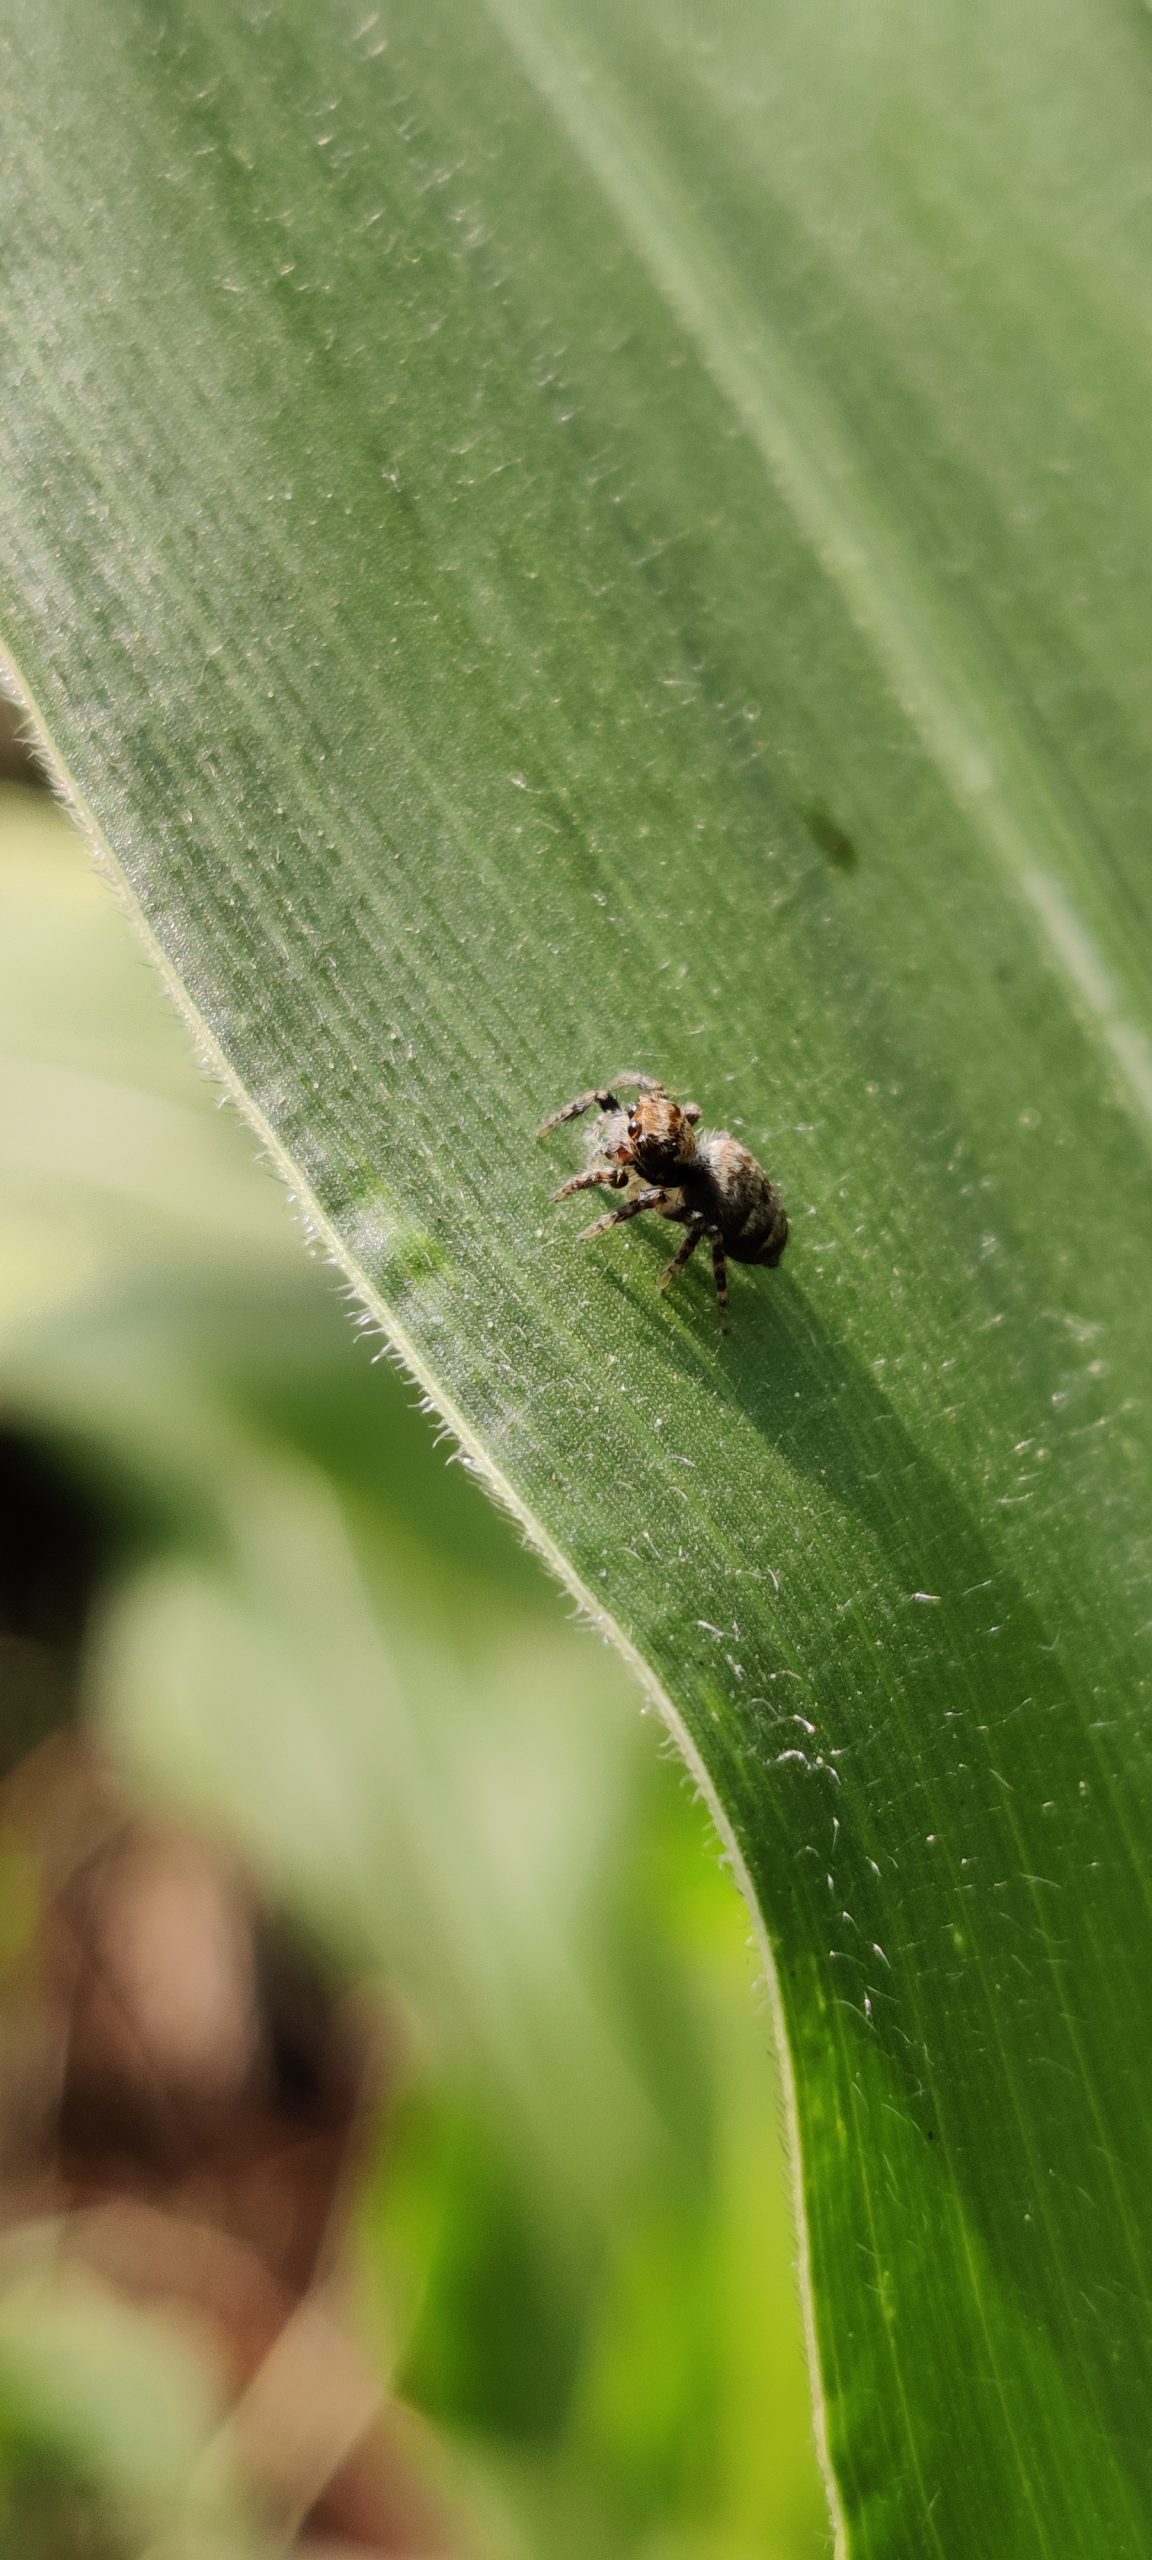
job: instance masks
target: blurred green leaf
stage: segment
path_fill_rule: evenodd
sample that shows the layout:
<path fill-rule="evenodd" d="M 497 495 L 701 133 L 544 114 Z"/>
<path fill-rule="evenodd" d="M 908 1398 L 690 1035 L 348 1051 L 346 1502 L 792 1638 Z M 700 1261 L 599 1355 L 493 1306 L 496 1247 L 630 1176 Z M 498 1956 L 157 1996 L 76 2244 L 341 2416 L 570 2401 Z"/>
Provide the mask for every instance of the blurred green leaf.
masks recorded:
<path fill-rule="evenodd" d="M 89 1652 L 85 1693 L 137 1779 L 229 1830 L 356 1977 L 368 1966 L 402 2002 L 410 2081 L 360 2214 L 359 2285 L 384 2367 L 470 2451 L 463 2485 L 492 2553 L 605 2560 L 687 2530 L 693 2554 L 732 2560 L 731 2533 L 750 2496 L 757 2534 L 805 2557 L 819 2545 L 819 2503 L 782 2178 L 764 2173 L 763 2130 L 776 2085 L 748 1989 L 740 1905 L 703 1844 L 701 1813 L 647 1749 L 615 1658 L 559 1619 L 556 1594 L 461 1469 L 449 1466 L 394 1370 L 367 1362 L 326 1275 L 300 1255 L 283 1202 L 182 1051 L 181 1032 L 61 814 L 25 793 L 0 794 L 0 1005 L 24 1097 L 37 1060 L 48 1068 L 43 1151 L 5 1150 L 11 1087 L 0 1061 L 0 1285 L 0 1413 L 64 1455 L 105 1509 L 115 1569 Z M 61 2560 L 119 2560 L 125 2537 L 37 2396 L 35 2368 L 21 2429 L 0 2420 L 14 2534 Z M 666 2410 L 670 2439 L 690 2429 L 697 2456 L 688 2473 L 645 2424 L 649 2330 L 627 2282 L 638 2225 L 655 2215 L 667 2236 L 662 2285 L 683 2303 L 682 2405 Z M 151 1095 L 181 1106 L 190 1137 L 179 1171 L 147 1154 L 129 1194 L 117 1181 L 122 1123 L 145 1124 Z M 53 1123 L 52 1070 L 62 1058 L 108 1121 L 90 1158 L 78 1163 Z M 730 2248 L 743 2312 L 718 2330 L 694 2271 Z M 34 1879 L 6 1852 L 0 1882 L 13 1954 L 35 1914 Z M 730 2189 L 723 2127 L 742 2108 L 754 2119 L 755 2175 Z M 146 2415 L 129 2392 L 102 2453 L 98 2404 L 92 2459 L 105 2485 L 116 2470 L 115 2437 Z M 752 2366 L 738 2342 L 750 2323 L 771 2371 L 770 2404 L 747 2399 Z M 213 1215 L 226 1179 L 243 1191 L 234 1220 Z M 13 1666 L 5 1654 L 5 1745 L 12 1744 Z M 530 2388 L 538 2422 L 526 2433 L 517 2376 Z M 625 2394 L 606 2424 L 603 2374 Z M 716 2011 L 734 2028 L 718 2045 L 706 2021 Z"/>
<path fill-rule="evenodd" d="M 854 2553 L 1138 2554 L 1152 2526 L 1147 1901 L 1149 974 L 1147 955 L 1147 139 L 1152 23 L 1120 5 L 919 10 L 645 0 L 632 12 L 519 0 L 394 11 L 115 7 L 94 61 L 75 0 L 8 29 L 11 392 L 3 417 L 6 628 L 23 686 L 204 1042 L 373 1314 L 588 1607 L 610 1612 L 709 1783 L 769 1927 L 792 2059 L 827 2434 Z M 691 1088 L 772 1163 L 795 1222 L 784 1273 L 740 1276 L 727 1340 L 695 1274 L 664 1304 L 650 1236 L 576 1252 L 530 1138 L 541 1111 L 631 1062 Z"/>
<path fill-rule="evenodd" d="M 216 2378 L 193 2333 L 124 2302 L 68 2254 L 62 2225 L 36 2224 L 8 2236 L 0 2249 L 0 2519 L 14 2535 L 9 2547 L 57 2560 L 123 2560 L 161 2549 L 174 2560 L 256 2560 L 267 2547 L 250 2536 L 242 2495 L 231 2470 Z"/>

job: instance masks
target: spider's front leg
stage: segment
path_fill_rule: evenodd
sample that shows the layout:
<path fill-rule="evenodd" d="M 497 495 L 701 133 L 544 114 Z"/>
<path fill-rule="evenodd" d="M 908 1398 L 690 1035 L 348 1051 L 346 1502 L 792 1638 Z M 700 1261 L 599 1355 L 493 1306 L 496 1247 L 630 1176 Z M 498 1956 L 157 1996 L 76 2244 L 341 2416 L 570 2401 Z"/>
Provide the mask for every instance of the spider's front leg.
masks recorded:
<path fill-rule="evenodd" d="M 577 1241 L 585 1241 L 597 1236 L 645 1211 L 662 1211 L 673 1195 L 664 1187 L 651 1187 L 641 1191 L 624 1205 L 594 1222 L 579 1234 Z"/>
<path fill-rule="evenodd" d="M 630 1178 L 628 1170 L 623 1167 L 593 1167 L 567 1181 L 552 1194 L 553 1201 L 558 1202 L 581 1191 L 600 1187 L 625 1188 Z"/>
<path fill-rule="evenodd" d="M 576 1097 L 544 1120 L 540 1125 L 536 1134 L 539 1140 L 561 1125 L 582 1115 L 594 1106 L 605 1112 L 616 1111 L 620 1107 L 615 1094 L 608 1088 L 590 1090 Z"/>
<path fill-rule="evenodd" d="M 614 1078 L 611 1086 L 589 1090 L 579 1095 L 543 1121 L 537 1132 L 537 1138 L 543 1138 L 555 1128 L 582 1115 L 594 1106 L 604 1113 L 617 1112 L 620 1107 L 616 1088 L 646 1091 L 661 1091 L 658 1080 L 641 1073 L 626 1072 Z"/>

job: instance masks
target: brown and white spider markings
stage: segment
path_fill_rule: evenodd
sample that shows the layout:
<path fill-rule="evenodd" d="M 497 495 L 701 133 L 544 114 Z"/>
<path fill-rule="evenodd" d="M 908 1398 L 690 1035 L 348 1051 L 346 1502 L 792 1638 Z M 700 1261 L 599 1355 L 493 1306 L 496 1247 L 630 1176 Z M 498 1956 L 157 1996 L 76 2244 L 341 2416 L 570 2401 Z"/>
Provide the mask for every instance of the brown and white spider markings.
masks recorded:
<path fill-rule="evenodd" d="M 699 1130 L 700 1108 L 695 1102 L 678 1103 L 658 1080 L 637 1072 L 614 1077 L 612 1084 L 580 1094 L 543 1122 L 539 1137 L 595 1107 L 601 1115 L 591 1138 L 589 1168 L 560 1186 L 553 1196 L 556 1201 L 599 1186 L 627 1192 L 626 1202 L 583 1230 L 580 1240 L 590 1239 L 648 1210 L 687 1228 L 686 1236 L 661 1278 L 664 1287 L 683 1269 L 703 1237 L 710 1240 L 720 1310 L 728 1307 L 727 1259 L 776 1267 L 788 1242 L 788 1221 L 779 1193 L 758 1160 L 730 1132 Z M 635 1089 L 638 1099 L 626 1107 L 617 1097 L 624 1089 Z"/>

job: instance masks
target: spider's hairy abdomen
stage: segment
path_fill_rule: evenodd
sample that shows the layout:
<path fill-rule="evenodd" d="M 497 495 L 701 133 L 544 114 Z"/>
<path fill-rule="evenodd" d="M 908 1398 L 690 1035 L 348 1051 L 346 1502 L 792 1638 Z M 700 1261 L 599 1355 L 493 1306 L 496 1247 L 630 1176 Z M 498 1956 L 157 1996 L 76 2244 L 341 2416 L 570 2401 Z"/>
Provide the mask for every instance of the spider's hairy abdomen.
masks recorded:
<path fill-rule="evenodd" d="M 697 1140 L 697 1162 L 706 1174 L 726 1250 L 733 1260 L 776 1266 L 788 1241 L 788 1223 L 780 1194 L 753 1153 L 727 1131 L 703 1132 Z"/>

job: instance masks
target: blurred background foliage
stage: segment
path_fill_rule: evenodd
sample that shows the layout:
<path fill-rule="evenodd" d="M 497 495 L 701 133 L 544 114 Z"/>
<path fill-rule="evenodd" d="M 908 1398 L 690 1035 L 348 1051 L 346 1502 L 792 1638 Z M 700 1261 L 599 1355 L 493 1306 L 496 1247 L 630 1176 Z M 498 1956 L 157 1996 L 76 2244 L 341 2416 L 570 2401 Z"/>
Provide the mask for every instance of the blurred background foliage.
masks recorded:
<path fill-rule="evenodd" d="M 74 1710 L 100 1730 L 138 1799 L 181 1812 L 241 1854 L 339 1989 L 372 1984 L 382 2102 L 359 2135 L 344 2251 L 354 2327 L 378 2372 L 427 2421 L 467 2550 L 562 2560 L 805 2560 L 828 2546 L 804 2373 L 785 2175 L 765 2181 L 763 2140 L 775 2114 L 774 2067 L 744 1911 L 706 1823 L 614 1658 L 589 1635 L 417 1410 L 413 1391 L 354 1329 L 334 1274 L 306 1254 L 283 1195 L 191 1059 L 186 1037 L 68 823 L 41 792 L 0 780 L 0 1410 L 11 1530 L 25 1466 L 47 1460 L 85 1505 L 95 1605 L 76 1626 L 60 1593 L 53 1625 L 0 1638 L 6 1767 L 37 1751 Z M 269 2527 L 220 2456 L 218 2385 L 192 2334 L 53 2269 L 50 2242 L 9 2207 L 0 2320 L 0 2439 L 5 2546 L 43 2559 L 265 2550 Z M 6 1967 L 18 1966 L 21 1910 L 35 1888 L 4 1830 Z"/>

